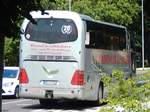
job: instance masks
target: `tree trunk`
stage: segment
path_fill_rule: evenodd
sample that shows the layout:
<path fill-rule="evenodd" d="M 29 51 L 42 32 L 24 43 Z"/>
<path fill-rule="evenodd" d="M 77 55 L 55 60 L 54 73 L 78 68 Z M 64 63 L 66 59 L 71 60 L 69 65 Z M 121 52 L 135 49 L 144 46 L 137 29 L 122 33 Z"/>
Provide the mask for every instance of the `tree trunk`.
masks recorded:
<path fill-rule="evenodd" d="M 3 66 L 4 62 L 4 40 L 5 40 L 4 36 L 0 34 L 0 91 L 1 89 L 0 96 L 0 112 L 2 112 L 2 82 L 3 72 L 3 68 L 4 64 Z"/>

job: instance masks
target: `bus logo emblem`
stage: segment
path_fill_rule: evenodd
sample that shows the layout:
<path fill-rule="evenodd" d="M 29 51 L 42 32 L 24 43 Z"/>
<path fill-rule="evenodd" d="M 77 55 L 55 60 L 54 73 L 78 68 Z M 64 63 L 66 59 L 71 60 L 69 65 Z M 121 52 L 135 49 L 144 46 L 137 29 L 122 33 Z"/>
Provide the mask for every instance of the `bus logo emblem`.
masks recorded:
<path fill-rule="evenodd" d="M 54 70 L 50 70 L 43 66 L 42 65 L 43 70 L 47 73 L 48 76 L 54 74 L 56 74 L 60 71 L 58 69 Z"/>
<path fill-rule="evenodd" d="M 72 31 L 72 26 L 70 25 L 63 25 L 61 28 L 62 33 L 65 34 L 69 35 Z"/>

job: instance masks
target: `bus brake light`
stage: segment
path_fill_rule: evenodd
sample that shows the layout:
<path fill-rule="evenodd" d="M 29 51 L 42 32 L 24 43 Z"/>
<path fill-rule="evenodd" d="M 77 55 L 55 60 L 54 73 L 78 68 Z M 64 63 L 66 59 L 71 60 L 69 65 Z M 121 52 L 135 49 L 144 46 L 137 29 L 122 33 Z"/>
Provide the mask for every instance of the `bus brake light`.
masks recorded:
<path fill-rule="evenodd" d="M 25 84 L 29 83 L 29 80 L 26 72 L 24 68 L 21 68 L 20 71 L 19 80 L 19 84 Z"/>
<path fill-rule="evenodd" d="M 72 85 L 84 85 L 85 84 L 84 77 L 84 71 L 78 70 L 76 70 L 73 75 L 71 82 Z"/>

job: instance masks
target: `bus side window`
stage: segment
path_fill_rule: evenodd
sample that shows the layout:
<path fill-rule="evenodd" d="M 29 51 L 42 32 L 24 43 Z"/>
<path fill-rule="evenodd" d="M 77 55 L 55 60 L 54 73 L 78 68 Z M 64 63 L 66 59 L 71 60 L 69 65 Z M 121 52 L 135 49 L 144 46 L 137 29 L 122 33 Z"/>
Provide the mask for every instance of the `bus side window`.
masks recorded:
<path fill-rule="evenodd" d="M 126 48 L 126 41 L 125 37 L 119 37 L 119 49 L 121 50 L 125 50 Z"/>
<path fill-rule="evenodd" d="M 99 36 L 99 41 L 100 47 L 99 45 L 100 49 L 109 50 L 112 48 L 111 45 L 112 42 L 111 41 L 110 37 L 109 32 L 106 32 L 105 30 L 101 30 L 103 31 L 99 32 L 100 38 Z"/>
<path fill-rule="evenodd" d="M 97 31 L 90 31 L 86 33 L 85 46 L 87 48 L 97 49 L 112 50 L 124 50 L 126 47 L 126 41 L 124 37 L 117 35 L 114 34 L 108 31 L 103 30 L 99 31 L 101 30 Z"/>
<path fill-rule="evenodd" d="M 86 32 L 86 37 L 85 44 L 86 48 L 101 49 L 110 49 L 110 39 L 109 35 L 108 35 L 102 31 L 92 31 L 87 33 Z"/>

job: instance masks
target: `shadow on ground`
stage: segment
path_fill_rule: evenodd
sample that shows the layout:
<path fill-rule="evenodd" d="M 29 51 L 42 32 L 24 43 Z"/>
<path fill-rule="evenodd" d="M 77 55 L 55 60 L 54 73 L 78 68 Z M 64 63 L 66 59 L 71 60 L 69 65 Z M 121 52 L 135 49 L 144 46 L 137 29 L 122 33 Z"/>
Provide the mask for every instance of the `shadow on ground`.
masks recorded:
<path fill-rule="evenodd" d="M 39 109 L 43 109 L 48 110 L 50 109 L 63 110 L 61 111 L 66 110 L 76 110 L 81 111 L 87 109 L 93 108 L 96 107 L 94 108 L 106 105 L 106 103 L 100 104 L 102 105 L 97 105 L 93 102 L 81 101 L 59 101 L 53 104 L 48 105 L 47 107 L 43 107 L 39 104 L 28 106 L 22 107 L 25 109 L 30 109 L 34 110 Z"/>

